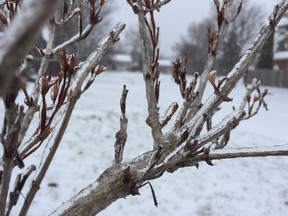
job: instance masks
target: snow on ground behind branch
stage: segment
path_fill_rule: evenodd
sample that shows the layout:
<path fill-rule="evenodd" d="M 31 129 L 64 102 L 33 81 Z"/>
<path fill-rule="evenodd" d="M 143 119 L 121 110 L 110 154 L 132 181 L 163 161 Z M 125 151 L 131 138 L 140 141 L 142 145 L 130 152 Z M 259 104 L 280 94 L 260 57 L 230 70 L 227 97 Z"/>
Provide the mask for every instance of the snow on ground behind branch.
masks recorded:
<path fill-rule="evenodd" d="M 107 72 L 97 78 L 94 84 L 80 100 L 75 110 L 63 142 L 34 202 L 29 215 L 47 215 L 57 206 L 69 198 L 81 189 L 94 181 L 112 162 L 114 155 L 115 134 L 119 129 L 119 122 L 120 110 L 119 103 L 123 84 L 127 85 L 129 91 L 127 99 L 128 136 L 123 160 L 129 160 L 152 148 L 152 141 L 149 129 L 145 123 L 147 115 L 146 103 L 143 78 L 141 73 Z M 288 209 L 288 188 L 287 184 L 288 174 L 287 168 L 288 158 L 280 157 L 270 158 L 245 159 L 214 161 L 215 166 L 211 167 L 204 163 L 200 164 L 199 171 L 195 167 L 182 169 L 172 174 L 164 174 L 161 178 L 151 182 L 157 195 L 159 206 L 155 209 L 149 186 L 142 187 L 140 191 L 142 195 L 119 200 L 98 215 L 102 216 L 117 215 L 133 216 L 138 215 L 144 216 L 157 215 L 208 215 L 237 215 L 285 215 Z M 264 109 L 252 120 L 241 122 L 239 127 L 232 132 L 229 147 L 268 145 L 288 143 L 287 132 L 288 89 L 269 88 L 272 94 L 266 98 L 270 109 L 267 113 Z M 160 115 L 164 114 L 165 110 L 174 101 L 181 103 L 178 87 L 173 83 L 170 75 L 161 75 L 160 106 Z M 237 88 L 231 94 L 236 104 L 228 103 L 215 117 L 215 124 L 220 121 L 224 114 L 232 111 L 232 105 L 238 106 L 245 91 L 242 85 L 238 84 Z M 34 156 L 33 162 L 41 157 L 40 153 Z"/>

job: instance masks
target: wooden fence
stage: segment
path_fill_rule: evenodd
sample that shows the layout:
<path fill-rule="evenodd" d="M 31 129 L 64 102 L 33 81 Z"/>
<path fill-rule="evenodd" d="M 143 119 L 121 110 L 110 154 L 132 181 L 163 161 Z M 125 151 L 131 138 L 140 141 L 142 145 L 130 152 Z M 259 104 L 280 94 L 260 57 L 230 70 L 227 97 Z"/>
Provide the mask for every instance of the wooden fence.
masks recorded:
<path fill-rule="evenodd" d="M 288 69 L 287 71 L 281 70 L 282 71 L 266 70 L 252 70 L 248 72 L 248 80 L 252 80 L 251 79 L 256 77 L 259 80 L 261 80 L 261 85 L 273 86 L 278 87 L 283 87 L 288 88 Z"/>

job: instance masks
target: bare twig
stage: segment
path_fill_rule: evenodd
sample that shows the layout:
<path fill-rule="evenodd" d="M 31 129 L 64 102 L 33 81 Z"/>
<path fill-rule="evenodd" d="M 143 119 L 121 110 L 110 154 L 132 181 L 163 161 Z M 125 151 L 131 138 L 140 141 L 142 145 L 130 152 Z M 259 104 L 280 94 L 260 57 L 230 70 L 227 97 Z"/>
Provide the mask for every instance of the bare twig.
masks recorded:
<path fill-rule="evenodd" d="M 166 112 L 164 117 L 165 117 L 161 122 L 161 124 L 162 128 L 168 124 L 168 123 L 171 119 L 178 109 L 179 106 L 178 105 L 175 101 L 174 103 L 172 103 Z"/>
<path fill-rule="evenodd" d="M 10 192 L 10 198 L 8 208 L 5 215 L 7 216 L 10 215 L 10 211 L 12 210 L 13 206 L 15 206 L 17 203 L 19 196 L 20 195 L 23 188 L 26 182 L 26 181 L 31 174 L 32 172 L 36 170 L 36 167 L 33 165 L 31 165 L 23 175 L 21 175 L 19 174 L 16 179 L 13 192 Z"/>
<path fill-rule="evenodd" d="M 260 83 L 260 81 L 259 81 L 255 78 L 251 81 L 253 82 L 249 85 L 247 85 L 246 90 L 247 90 L 242 102 L 239 107 L 239 109 L 240 109 L 244 110 L 247 103 L 249 99 L 249 98 L 254 90 L 258 87 L 259 87 Z"/>
<path fill-rule="evenodd" d="M 1 136 L 1 142 L 4 148 L 4 152 L 2 157 L 3 163 L 3 170 L 0 188 L 0 215 L 4 215 L 6 208 L 6 202 L 8 194 L 12 171 L 14 166 L 13 162 L 15 157 L 17 158 L 16 162 L 17 162 L 19 167 L 22 168 L 24 167 L 23 161 L 18 157 L 18 151 L 17 149 L 18 145 L 17 141 L 18 137 L 18 133 L 23 120 L 24 114 L 24 106 L 19 106 L 21 107 L 16 106 L 14 101 L 16 98 L 13 100 L 7 98 L 9 94 L 7 94 L 5 100 L 6 110 L 3 131 L 4 132 Z"/>
<path fill-rule="evenodd" d="M 90 23 L 83 29 L 82 30 L 82 25 L 79 29 L 79 33 L 78 33 L 73 36 L 68 40 L 67 40 L 61 44 L 57 45 L 56 47 L 52 49 L 52 54 L 55 54 L 65 49 L 69 46 L 77 42 L 86 38 L 91 32 L 94 29 L 95 25 L 102 21 L 102 18 L 99 17 L 99 14 L 101 10 L 104 3 L 103 4 L 99 4 L 98 8 L 95 10 L 94 6 L 95 2 L 91 1 L 90 6 L 92 7 L 90 10 Z M 81 14 L 80 8 L 79 11 L 80 12 L 76 11 L 76 12 L 80 14 Z M 46 52 L 44 49 L 44 53 Z"/>
<path fill-rule="evenodd" d="M 120 118 L 120 129 L 116 134 L 116 141 L 114 145 L 115 150 L 115 154 L 114 163 L 117 164 L 121 163 L 123 158 L 124 149 L 127 138 L 127 128 L 128 120 L 126 117 L 126 100 L 128 92 L 125 85 L 123 87 L 122 96 L 120 101 L 120 105 L 122 114 Z"/>
<path fill-rule="evenodd" d="M 160 145 L 162 138 L 163 140 L 163 135 L 161 129 L 161 124 L 159 120 L 159 116 L 157 104 L 157 99 L 155 93 L 154 80 L 154 76 L 152 68 L 152 63 L 150 58 L 149 41 L 147 34 L 146 24 L 143 6 L 142 0 L 137 0 L 137 5 L 139 9 L 138 17 L 139 25 L 139 32 L 141 39 L 142 51 L 142 55 L 144 64 L 143 69 L 143 74 L 146 86 L 146 95 L 148 106 L 148 114 L 149 114 L 146 121 L 147 123 L 151 128 L 152 135 L 154 140 L 154 148 L 156 148 Z"/>
<path fill-rule="evenodd" d="M 184 92 L 184 101 L 180 112 L 177 118 L 174 126 L 176 130 L 180 128 L 184 125 L 186 116 L 187 116 L 187 113 L 192 104 L 195 100 L 195 99 L 198 95 L 198 92 L 195 92 L 195 90 L 198 78 L 198 72 L 194 73 L 194 77 L 189 86 Z M 186 81 L 186 78 L 185 79 Z"/>
<path fill-rule="evenodd" d="M 265 146 L 260 147 L 240 148 L 218 150 L 214 151 L 208 155 L 208 159 L 211 160 L 215 160 L 230 159 L 237 158 L 258 157 L 279 156 L 288 156 L 288 148 L 287 144 L 285 145 L 278 145 L 266 147 Z M 203 161 L 204 157 L 203 155 L 200 155 L 193 158 L 197 161 Z"/>
<path fill-rule="evenodd" d="M 168 4 L 171 0 L 161 0 L 163 1 L 159 0 L 161 1 L 157 1 L 157 3 L 156 3 L 149 8 L 148 7 L 145 11 L 146 13 L 151 12 L 155 10 L 160 11 L 160 8 L 164 5 Z"/>

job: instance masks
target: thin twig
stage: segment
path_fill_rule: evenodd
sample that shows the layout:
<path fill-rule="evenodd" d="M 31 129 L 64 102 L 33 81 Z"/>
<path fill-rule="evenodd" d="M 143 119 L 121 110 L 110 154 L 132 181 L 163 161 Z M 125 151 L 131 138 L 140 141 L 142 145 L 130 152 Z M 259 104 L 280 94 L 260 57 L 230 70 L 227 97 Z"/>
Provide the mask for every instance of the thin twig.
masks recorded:
<path fill-rule="evenodd" d="M 127 128 L 128 120 L 126 117 L 126 100 L 128 92 L 125 85 L 123 87 L 122 96 L 120 102 L 121 112 L 122 114 L 120 118 L 120 129 L 116 134 L 116 141 L 114 145 L 115 153 L 114 164 L 118 164 L 122 162 L 125 144 L 127 139 Z"/>
<path fill-rule="evenodd" d="M 160 145 L 162 138 L 163 140 L 163 135 L 161 129 L 161 124 L 159 120 L 159 116 L 157 104 L 157 99 L 155 94 L 155 90 L 153 77 L 153 72 L 151 67 L 152 63 L 150 57 L 151 57 L 149 49 L 149 40 L 147 36 L 147 31 L 145 23 L 145 17 L 143 9 L 143 5 L 142 0 L 137 0 L 137 4 L 139 9 L 138 17 L 139 25 L 139 32 L 141 39 L 142 51 L 142 55 L 144 64 L 143 69 L 143 74 L 146 86 L 146 93 L 148 112 L 148 116 L 146 121 L 147 123 L 151 128 L 152 135 L 154 140 L 154 148 L 156 148 Z"/>

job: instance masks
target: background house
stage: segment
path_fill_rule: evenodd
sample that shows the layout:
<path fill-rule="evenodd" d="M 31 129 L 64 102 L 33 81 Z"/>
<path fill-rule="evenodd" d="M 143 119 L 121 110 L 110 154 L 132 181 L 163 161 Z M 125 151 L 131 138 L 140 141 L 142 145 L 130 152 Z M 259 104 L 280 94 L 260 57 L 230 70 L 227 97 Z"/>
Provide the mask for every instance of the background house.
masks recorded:
<path fill-rule="evenodd" d="M 160 72 L 167 73 L 172 73 L 173 65 L 172 61 L 167 59 L 159 59 L 159 72 L 162 73 Z"/>
<path fill-rule="evenodd" d="M 274 69 L 277 70 L 286 70 L 288 67 L 288 51 L 279 51 L 274 54 Z"/>
<path fill-rule="evenodd" d="M 110 66 L 112 70 L 125 71 L 130 71 L 132 68 L 132 64 L 133 64 L 131 56 L 127 54 L 116 54 L 111 57 L 111 64 Z"/>

